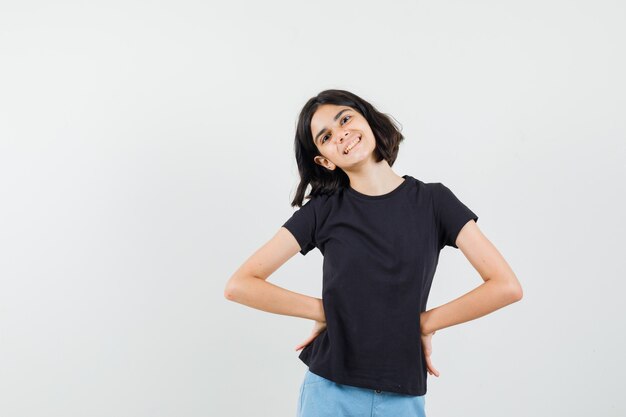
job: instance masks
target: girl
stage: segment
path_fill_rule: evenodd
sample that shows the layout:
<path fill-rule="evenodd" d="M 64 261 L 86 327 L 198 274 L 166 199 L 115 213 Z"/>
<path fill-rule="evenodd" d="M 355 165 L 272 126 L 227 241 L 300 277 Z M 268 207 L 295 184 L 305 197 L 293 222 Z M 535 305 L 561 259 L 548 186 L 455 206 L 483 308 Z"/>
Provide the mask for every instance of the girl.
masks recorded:
<path fill-rule="evenodd" d="M 279 229 L 275 236 L 252 255 L 231 277 L 225 291 L 226 298 L 264 311 L 311 319 L 314 323 L 312 334 L 296 348 L 302 361 L 308 366 L 301 384 L 297 411 L 298 417 L 338 417 L 342 416 L 425 417 L 426 374 L 440 376 L 431 359 L 432 349 L 431 340 L 436 331 L 483 316 L 522 298 L 521 286 L 505 259 L 477 227 L 478 216 L 464 204 L 442 182 L 426 183 L 409 175 L 398 176 L 392 169 L 403 136 L 386 115 L 379 112 L 368 102 L 346 90 L 326 90 L 309 100 L 300 113 L 295 140 L 295 154 L 301 179 L 292 205 L 300 207 Z M 485 281 L 477 288 L 449 303 L 426 311 L 427 299 L 441 250 L 445 246 L 459 248 Z M 297 252 L 304 254 L 317 247 L 324 257 L 322 300 L 283 289 L 266 281 L 269 276 Z M 302 204 L 308 184 L 311 188 L 307 203 Z"/>

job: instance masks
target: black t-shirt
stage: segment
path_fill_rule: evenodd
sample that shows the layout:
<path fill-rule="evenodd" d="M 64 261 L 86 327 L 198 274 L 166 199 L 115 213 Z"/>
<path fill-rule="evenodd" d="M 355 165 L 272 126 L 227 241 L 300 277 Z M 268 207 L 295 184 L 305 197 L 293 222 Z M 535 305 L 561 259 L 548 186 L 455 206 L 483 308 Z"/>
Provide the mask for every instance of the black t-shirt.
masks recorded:
<path fill-rule="evenodd" d="M 340 384 L 417 396 L 424 395 L 427 390 L 427 370 L 420 337 L 420 313 L 424 311 L 441 249 L 446 245 L 457 248 L 455 242 L 460 229 L 472 218 L 475 222 L 479 218 L 442 183 L 426 183 L 405 174 L 404 181 L 390 193 L 374 196 L 365 195 L 348 186 L 328 195 L 313 196 L 282 225 L 298 240 L 303 256 L 316 246 L 323 255 L 323 284 L 322 297 L 327 327 L 300 352 L 299 358 L 316 374 Z"/>

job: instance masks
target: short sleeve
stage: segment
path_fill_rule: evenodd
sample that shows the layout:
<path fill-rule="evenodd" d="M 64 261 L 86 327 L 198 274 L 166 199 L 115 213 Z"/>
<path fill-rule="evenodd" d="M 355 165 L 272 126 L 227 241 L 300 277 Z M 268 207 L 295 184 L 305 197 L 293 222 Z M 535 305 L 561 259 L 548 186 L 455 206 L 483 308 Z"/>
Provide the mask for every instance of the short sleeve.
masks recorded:
<path fill-rule="evenodd" d="M 458 248 L 455 243 L 458 235 L 463 226 L 470 220 L 477 222 L 478 216 L 455 196 L 452 191 L 442 183 L 433 183 L 433 201 L 435 220 L 437 226 L 439 249 L 441 249 L 445 246 L 450 246 L 454 248 Z"/>
<path fill-rule="evenodd" d="M 313 197 L 292 214 L 292 215 L 282 226 L 291 232 L 301 247 L 300 254 L 305 255 L 312 249 L 316 247 L 315 234 L 316 222 L 315 199 L 319 197 Z"/>

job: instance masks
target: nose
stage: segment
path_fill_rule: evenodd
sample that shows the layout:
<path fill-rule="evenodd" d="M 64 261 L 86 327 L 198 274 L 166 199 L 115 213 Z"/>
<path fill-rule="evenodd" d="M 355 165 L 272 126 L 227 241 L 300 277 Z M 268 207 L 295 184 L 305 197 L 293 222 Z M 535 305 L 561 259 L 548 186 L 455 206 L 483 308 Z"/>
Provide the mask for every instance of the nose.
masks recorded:
<path fill-rule="evenodd" d="M 348 136 L 349 135 L 349 131 L 346 130 L 343 134 L 343 136 L 340 135 L 339 139 L 341 143 L 344 139 L 344 138 Z"/>

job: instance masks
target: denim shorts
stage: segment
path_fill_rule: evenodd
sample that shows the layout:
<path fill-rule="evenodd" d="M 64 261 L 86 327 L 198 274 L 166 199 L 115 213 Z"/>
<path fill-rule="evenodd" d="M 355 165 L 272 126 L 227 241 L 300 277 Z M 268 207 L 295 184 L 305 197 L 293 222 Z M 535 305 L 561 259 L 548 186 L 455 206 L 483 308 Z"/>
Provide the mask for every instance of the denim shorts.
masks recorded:
<path fill-rule="evenodd" d="M 425 417 L 425 395 L 419 396 L 413 396 L 397 393 L 351 386 L 336 383 L 320 376 L 307 369 L 300 390 L 300 396 L 298 400 L 297 417 Z"/>

